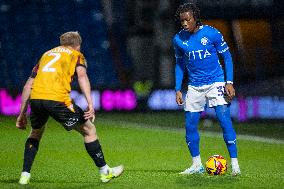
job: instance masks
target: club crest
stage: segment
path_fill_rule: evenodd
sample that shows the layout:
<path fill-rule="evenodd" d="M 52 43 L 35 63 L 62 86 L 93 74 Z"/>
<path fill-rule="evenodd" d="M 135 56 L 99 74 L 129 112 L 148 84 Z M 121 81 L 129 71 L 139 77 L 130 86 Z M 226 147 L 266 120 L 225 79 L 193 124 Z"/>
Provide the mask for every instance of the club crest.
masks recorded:
<path fill-rule="evenodd" d="M 201 39 L 201 44 L 203 45 L 207 45 L 208 41 L 209 41 L 208 38 L 204 37 Z"/>

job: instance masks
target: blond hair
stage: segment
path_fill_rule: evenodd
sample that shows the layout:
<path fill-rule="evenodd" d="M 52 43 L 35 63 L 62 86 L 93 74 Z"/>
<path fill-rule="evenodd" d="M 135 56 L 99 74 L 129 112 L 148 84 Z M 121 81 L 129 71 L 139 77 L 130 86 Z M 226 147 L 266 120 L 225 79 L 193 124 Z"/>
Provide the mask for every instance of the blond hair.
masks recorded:
<path fill-rule="evenodd" d="M 60 45 L 65 46 L 70 46 L 74 47 L 80 45 L 81 45 L 82 41 L 81 37 L 78 31 L 70 31 L 65 33 L 60 36 Z"/>

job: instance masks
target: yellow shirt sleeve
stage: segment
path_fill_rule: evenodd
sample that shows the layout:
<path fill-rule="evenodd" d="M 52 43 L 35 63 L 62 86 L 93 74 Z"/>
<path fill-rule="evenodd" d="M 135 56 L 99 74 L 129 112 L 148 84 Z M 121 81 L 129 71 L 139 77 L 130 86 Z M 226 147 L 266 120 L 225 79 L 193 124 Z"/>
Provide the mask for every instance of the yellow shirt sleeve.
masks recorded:
<path fill-rule="evenodd" d="M 87 68 L 87 62 L 83 54 L 81 52 L 78 56 L 77 63 L 76 64 L 76 68 L 78 66 L 82 66 L 86 68 Z"/>

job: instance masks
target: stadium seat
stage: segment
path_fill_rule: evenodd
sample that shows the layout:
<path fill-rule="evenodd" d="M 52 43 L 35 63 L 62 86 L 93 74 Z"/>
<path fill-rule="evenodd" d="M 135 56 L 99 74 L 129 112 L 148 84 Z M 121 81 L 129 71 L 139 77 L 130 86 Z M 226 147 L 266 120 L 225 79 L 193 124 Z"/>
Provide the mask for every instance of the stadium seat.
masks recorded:
<path fill-rule="evenodd" d="M 79 31 L 83 38 L 82 50 L 86 57 L 89 64 L 88 72 L 91 73 L 90 78 L 92 85 L 97 85 L 98 81 L 103 87 L 118 80 L 115 74 L 110 50 L 102 48 L 101 45 L 103 42 L 108 40 L 106 24 L 103 19 L 98 19 L 102 11 L 101 1 L 86 0 L 78 1 L 63 0 L 57 1 L 53 0 L 49 1 L 29 1 L 23 2 L 20 8 L 16 1 L 5 0 L 1 2 L 11 7 L 10 12 L 1 12 L 0 21 L 2 25 L 1 30 L 3 47 L 1 50 L 4 55 L 1 63 L 3 71 L 8 73 L 1 76 L 1 87 L 17 86 L 20 80 L 25 80 L 28 76 L 42 53 L 58 44 L 58 35 L 64 32 L 72 30 Z M 9 72 L 18 74 L 12 76 Z M 10 16 L 12 13 L 13 17 Z"/>

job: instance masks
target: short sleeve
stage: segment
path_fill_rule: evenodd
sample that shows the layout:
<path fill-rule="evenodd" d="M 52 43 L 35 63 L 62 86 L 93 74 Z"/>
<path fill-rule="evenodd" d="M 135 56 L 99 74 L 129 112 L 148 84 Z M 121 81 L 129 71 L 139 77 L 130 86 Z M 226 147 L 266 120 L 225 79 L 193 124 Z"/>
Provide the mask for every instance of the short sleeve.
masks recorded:
<path fill-rule="evenodd" d="M 77 67 L 78 66 L 82 66 L 86 68 L 87 68 L 87 62 L 83 54 L 79 54 L 77 59 L 76 66 Z"/>
<path fill-rule="evenodd" d="M 31 78 L 35 78 L 36 77 L 39 66 L 39 63 L 37 63 L 33 68 L 31 73 L 30 76 Z"/>

